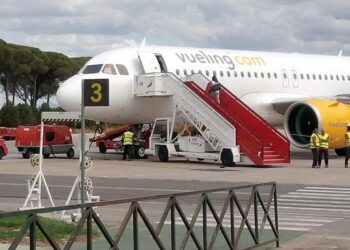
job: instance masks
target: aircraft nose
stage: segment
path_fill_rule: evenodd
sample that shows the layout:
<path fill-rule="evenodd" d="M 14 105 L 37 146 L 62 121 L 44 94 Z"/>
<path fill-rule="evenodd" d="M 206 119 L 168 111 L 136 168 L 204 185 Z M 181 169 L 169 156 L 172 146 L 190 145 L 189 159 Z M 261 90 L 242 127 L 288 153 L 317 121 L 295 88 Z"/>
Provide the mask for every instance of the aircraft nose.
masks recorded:
<path fill-rule="evenodd" d="M 60 107 L 66 111 L 79 111 L 80 109 L 81 97 L 81 78 L 77 75 L 76 75 L 72 77 L 63 82 L 58 89 L 56 93 L 56 98 L 58 103 Z"/>

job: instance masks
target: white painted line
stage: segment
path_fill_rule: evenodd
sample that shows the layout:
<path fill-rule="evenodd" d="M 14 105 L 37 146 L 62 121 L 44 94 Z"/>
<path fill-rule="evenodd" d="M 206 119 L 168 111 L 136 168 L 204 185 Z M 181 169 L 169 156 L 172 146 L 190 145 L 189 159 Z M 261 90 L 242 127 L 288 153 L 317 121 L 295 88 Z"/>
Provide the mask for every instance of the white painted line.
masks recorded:
<path fill-rule="evenodd" d="M 332 204 L 337 204 L 346 205 L 350 205 L 350 202 L 342 201 L 330 201 L 314 200 L 306 200 L 294 199 L 278 198 L 278 204 L 280 204 L 282 202 L 290 202 L 307 203 L 320 203 L 325 204 L 323 203 Z"/>
<path fill-rule="evenodd" d="M 343 188 L 327 187 L 319 187 L 309 186 L 304 188 L 309 189 L 316 189 L 323 190 L 321 189 L 328 190 L 337 190 L 350 191 L 350 188 Z"/>
<path fill-rule="evenodd" d="M 305 207 L 323 207 L 328 208 L 326 207 L 333 208 L 337 208 L 350 209 L 350 205 L 343 205 L 345 206 L 340 205 L 326 204 L 316 204 L 318 205 L 310 204 L 305 204 L 295 203 L 283 202 L 279 202 L 278 204 L 278 208 L 280 206 L 288 206 Z"/>
<path fill-rule="evenodd" d="M 311 228 L 299 227 L 280 227 L 279 225 L 279 230 L 299 231 L 309 231 L 310 229 Z M 209 224 L 208 222 L 207 226 L 210 227 L 215 227 L 218 225 L 216 224 Z M 224 224 L 222 225 L 226 228 L 230 228 L 231 225 L 229 224 Z M 200 223 L 195 223 L 195 226 L 202 227 L 202 224 Z M 168 225 L 172 224 L 171 223 L 170 221 L 167 221 L 163 224 Z M 175 222 L 176 225 L 183 225 L 182 221 L 181 223 Z M 266 229 L 270 229 L 270 226 L 266 225 L 265 228 Z M 252 227 L 253 228 L 254 228 L 253 224 Z"/>
<path fill-rule="evenodd" d="M 295 192 L 291 192 L 287 194 L 290 195 L 288 194 L 293 195 L 311 195 L 315 196 L 330 197 L 350 197 L 350 195 L 346 194 L 329 194 L 317 193 L 313 192 L 315 193 L 311 193 Z"/>
<path fill-rule="evenodd" d="M 286 198 L 293 198 L 310 199 L 327 200 L 335 200 L 350 201 L 350 198 L 338 197 L 323 197 L 308 195 L 282 195 L 279 197 Z"/>
<path fill-rule="evenodd" d="M 318 227 L 323 225 L 325 224 L 319 223 L 311 223 L 293 222 L 279 222 L 279 225 L 284 225 L 299 226 Z M 216 222 L 215 219 L 207 218 L 208 225 L 209 224 L 215 224 L 216 226 Z M 223 225 L 224 224 L 230 225 L 230 220 L 228 219 L 224 219 L 223 221 Z M 197 218 L 196 223 L 199 222 L 203 222 L 203 219 L 201 218 Z M 241 221 L 241 220 L 239 221 L 235 221 L 235 225 L 240 225 Z M 182 221 L 181 218 L 176 218 L 176 221 L 180 222 Z M 250 225 L 254 225 L 253 221 L 249 221 Z M 269 225 L 269 224 L 266 220 L 266 224 L 264 225 Z M 190 220 L 188 217 L 187 219 L 190 221 Z"/>
<path fill-rule="evenodd" d="M 325 208 L 309 208 L 295 207 L 279 206 L 278 209 L 287 209 L 302 210 L 319 211 L 333 211 L 348 213 L 350 212 L 350 208 L 348 209 L 341 209 Z"/>
<path fill-rule="evenodd" d="M 298 192 L 306 192 L 319 193 L 323 193 L 338 194 L 349 194 L 350 196 L 350 191 L 346 191 L 332 190 L 317 190 L 311 189 L 313 190 L 305 189 L 299 189 L 295 191 Z"/>
<path fill-rule="evenodd" d="M 318 219 L 314 218 L 310 219 L 309 217 L 307 218 L 294 218 L 296 217 L 292 218 L 290 217 L 286 218 L 282 216 L 279 216 L 279 222 L 282 221 L 298 221 L 313 222 L 326 223 L 330 223 L 335 221 L 335 219 Z"/>

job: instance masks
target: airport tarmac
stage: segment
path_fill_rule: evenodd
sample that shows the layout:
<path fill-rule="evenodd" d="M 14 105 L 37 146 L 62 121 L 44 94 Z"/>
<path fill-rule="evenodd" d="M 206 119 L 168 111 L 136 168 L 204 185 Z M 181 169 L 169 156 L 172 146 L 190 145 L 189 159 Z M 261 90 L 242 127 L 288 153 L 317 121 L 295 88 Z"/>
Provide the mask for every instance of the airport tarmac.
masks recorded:
<path fill-rule="evenodd" d="M 157 158 L 151 157 L 147 159 L 128 161 L 122 161 L 121 156 L 111 152 L 100 154 L 94 145 L 88 154 L 94 160 L 94 168 L 85 175 L 92 178 L 94 185 L 94 194 L 100 195 L 102 200 L 108 200 L 205 189 L 235 186 L 241 184 L 276 181 L 278 185 L 278 195 L 280 228 L 282 236 L 281 249 L 350 249 L 350 169 L 344 169 L 344 158 L 331 153 L 329 168 L 311 169 L 311 151 L 293 150 L 291 164 L 271 167 L 240 166 L 221 168 L 219 163 L 184 159 L 171 159 L 168 163 L 159 162 Z M 11 153 L 0 161 L 0 210 L 16 210 L 21 207 L 27 194 L 26 179 L 37 172 L 32 168 L 28 159 L 23 159 L 14 146 L 14 142 L 7 142 Z M 67 159 L 63 154 L 44 160 L 44 173 L 55 202 L 60 205 L 64 204 L 75 178 L 79 173 L 79 161 L 77 156 L 73 159 Z M 76 154 L 79 150 L 79 135 L 74 135 Z M 157 211 L 156 204 L 148 204 L 150 211 Z M 103 215 L 109 220 L 108 215 Z"/>

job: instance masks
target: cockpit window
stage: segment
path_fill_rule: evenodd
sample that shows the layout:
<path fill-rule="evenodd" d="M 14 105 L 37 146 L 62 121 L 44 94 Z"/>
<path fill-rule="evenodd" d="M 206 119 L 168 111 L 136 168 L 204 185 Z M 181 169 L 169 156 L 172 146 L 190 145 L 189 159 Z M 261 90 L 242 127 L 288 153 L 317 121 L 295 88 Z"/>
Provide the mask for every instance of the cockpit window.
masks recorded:
<path fill-rule="evenodd" d="M 98 64 L 94 65 L 89 65 L 83 70 L 83 74 L 88 74 L 99 73 L 102 67 L 102 64 Z"/>
<path fill-rule="evenodd" d="M 102 72 L 108 74 L 116 75 L 116 73 L 117 75 L 116 70 L 113 64 L 106 64 L 104 67 Z"/>
<path fill-rule="evenodd" d="M 125 66 L 121 64 L 116 64 L 116 66 L 120 75 L 127 75 L 129 74 L 127 69 L 126 66 Z"/>

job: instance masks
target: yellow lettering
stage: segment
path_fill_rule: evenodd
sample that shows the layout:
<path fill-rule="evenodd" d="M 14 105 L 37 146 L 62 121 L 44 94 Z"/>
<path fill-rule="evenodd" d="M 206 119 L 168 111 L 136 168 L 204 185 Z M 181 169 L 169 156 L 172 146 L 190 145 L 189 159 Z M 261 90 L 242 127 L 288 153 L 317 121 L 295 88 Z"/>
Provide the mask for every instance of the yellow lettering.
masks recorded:
<path fill-rule="evenodd" d="M 266 65 L 265 61 L 261 58 L 259 57 L 252 57 L 251 59 L 254 65 Z"/>
<path fill-rule="evenodd" d="M 236 56 L 235 59 L 237 62 L 238 63 L 242 65 L 244 65 L 244 63 L 245 62 L 241 61 L 241 57 L 240 56 Z"/>
<path fill-rule="evenodd" d="M 245 65 L 251 65 L 252 63 L 252 61 L 247 57 L 243 57 L 243 61 Z"/>
<path fill-rule="evenodd" d="M 266 64 L 264 60 L 260 57 L 255 57 L 239 56 L 235 56 L 234 58 L 237 63 L 241 65 L 250 65 L 265 66 Z"/>
<path fill-rule="evenodd" d="M 90 99 L 91 101 L 96 103 L 101 101 L 102 99 L 102 94 L 101 92 L 102 88 L 101 84 L 96 82 L 91 85 L 91 88 L 94 89 L 94 95 L 90 97 Z"/>

